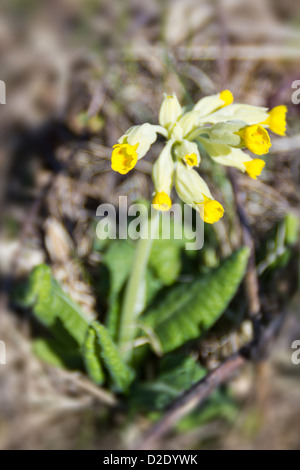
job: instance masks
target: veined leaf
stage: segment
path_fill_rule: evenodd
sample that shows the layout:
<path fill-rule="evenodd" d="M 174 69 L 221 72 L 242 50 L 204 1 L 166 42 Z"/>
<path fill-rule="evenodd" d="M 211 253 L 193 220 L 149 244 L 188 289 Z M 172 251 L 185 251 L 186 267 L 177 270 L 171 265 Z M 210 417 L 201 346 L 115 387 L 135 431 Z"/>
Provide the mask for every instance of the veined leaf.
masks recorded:
<path fill-rule="evenodd" d="M 57 281 L 51 275 L 50 267 L 46 265 L 38 265 L 32 272 L 29 281 L 27 292 L 25 292 L 25 300 L 28 305 L 28 298 L 33 306 L 33 311 L 35 315 L 44 325 L 48 327 L 61 343 L 67 347 L 75 349 L 78 345 L 81 346 L 84 342 L 89 323 L 89 320 L 81 309 L 63 290 Z"/>
<path fill-rule="evenodd" d="M 100 354 L 99 347 L 97 341 L 95 329 L 91 326 L 88 330 L 84 344 L 82 349 L 84 360 L 85 366 L 89 376 L 95 383 L 99 385 L 103 383 L 105 378 L 103 370 L 100 359 Z"/>
<path fill-rule="evenodd" d="M 95 331 L 98 345 L 99 345 L 100 356 L 108 371 L 116 388 L 121 391 L 126 391 L 133 378 L 132 372 L 127 366 L 123 360 L 115 344 L 112 340 L 110 335 L 106 328 L 102 325 L 95 321 L 90 325 Z"/>
<path fill-rule="evenodd" d="M 104 256 L 104 263 L 109 270 L 110 276 L 110 286 L 108 298 L 108 311 L 106 317 L 106 325 L 113 339 L 115 340 L 117 336 L 120 306 L 120 301 L 119 294 L 130 272 L 132 266 L 134 255 L 134 247 L 125 240 L 118 240 L 109 247 Z"/>
<path fill-rule="evenodd" d="M 204 275 L 189 284 L 173 287 L 166 296 L 156 308 L 154 307 L 143 316 L 142 321 L 151 327 L 155 332 L 161 342 L 162 348 L 164 352 L 169 352 L 190 340 L 199 337 L 202 332 L 210 328 L 217 320 L 224 311 L 235 294 L 238 287 L 244 276 L 250 251 L 246 248 L 242 248 L 221 263 L 219 267 L 208 274 Z"/>
<path fill-rule="evenodd" d="M 102 361 L 118 390 L 126 390 L 132 378 L 132 373 L 124 363 L 118 350 L 105 327 L 96 321 L 90 324 L 89 320 L 81 310 L 79 306 L 68 297 L 57 282 L 52 278 L 50 268 L 45 265 L 40 265 L 34 269 L 30 277 L 28 289 L 24 294 L 26 305 L 33 304 L 33 312 L 41 322 L 50 329 L 59 341 L 59 349 L 65 348 L 66 352 L 82 352 L 86 368 L 92 380 L 99 384 L 105 380 L 102 368 Z M 47 361 L 57 365 L 63 365 L 64 361 L 58 350 L 53 347 L 53 343 L 42 340 L 36 343 L 36 351 Z"/>

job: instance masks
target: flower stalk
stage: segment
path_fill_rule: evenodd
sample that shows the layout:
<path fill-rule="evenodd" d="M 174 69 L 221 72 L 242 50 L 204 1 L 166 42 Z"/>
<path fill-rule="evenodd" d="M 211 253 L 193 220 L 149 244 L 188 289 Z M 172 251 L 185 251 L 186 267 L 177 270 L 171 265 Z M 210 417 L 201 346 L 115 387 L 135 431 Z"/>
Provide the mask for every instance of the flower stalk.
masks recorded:
<path fill-rule="evenodd" d="M 120 350 L 126 362 L 130 362 L 132 358 L 133 348 L 133 342 L 136 336 L 137 326 L 137 319 L 144 309 L 146 292 L 146 272 L 153 241 L 158 231 L 160 218 L 159 211 L 155 211 L 152 217 L 149 221 L 145 218 L 141 230 L 141 236 L 137 243 L 132 270 L 126 286 L 125 291 L 120 320 L 119 341 Z"/>

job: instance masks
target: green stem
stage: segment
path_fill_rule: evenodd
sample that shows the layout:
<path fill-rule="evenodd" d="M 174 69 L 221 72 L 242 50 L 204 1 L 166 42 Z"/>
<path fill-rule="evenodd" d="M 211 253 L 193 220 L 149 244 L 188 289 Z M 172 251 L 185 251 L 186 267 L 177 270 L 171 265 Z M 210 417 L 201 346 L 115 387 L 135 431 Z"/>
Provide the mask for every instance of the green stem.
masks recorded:
<path fill-rule="evenodd" d="M 137 329 L 136 320 L 144 308 L 145 300 L 145 287 L 147 266 L 151 250 L 153 240 L 152 236 L 157 232 L 159 225 L 159 211 L 155 211 L 153 218 L 148 222 L 147 218 L 145 227 L 145 224 L 141 231 L 145 233 L 146 227 L 148 227 L 148 235 L 145 239 L 141 238 L 138 240 L 132 269 L 125 291 L 124 301 L 122 307 L 120 320 L 119 341 L 119 346 L 125 360 L 125 361 L 130 362 L 132 355 L 132 344 L 135 338 Z"/>
<path fill-rule="evenodd" d="M 209 128 L 200 128 L 192 131 L 185 137 L 186 139 L 192 141 L 194 140 L 201 135 L 209 134 Z"/>

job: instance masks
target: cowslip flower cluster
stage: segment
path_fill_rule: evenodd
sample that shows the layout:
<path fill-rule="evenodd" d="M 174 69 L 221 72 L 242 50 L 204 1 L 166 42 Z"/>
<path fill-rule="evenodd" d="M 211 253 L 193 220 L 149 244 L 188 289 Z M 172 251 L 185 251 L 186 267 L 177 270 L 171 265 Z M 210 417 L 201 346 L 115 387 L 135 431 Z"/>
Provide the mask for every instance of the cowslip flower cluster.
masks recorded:
<path fill-rule="evenodd" d="M 165 95 L 159 113 L 159 125 L 143 124 L 132 127 L 121 137 L 113 148 L 111 164 L 113 170 L 125 175 L 134 167 L 138 160 L 144 157 L 157 138 L 157 133 L 166 138 L 166 144 L 154 164 L 152 174 L 155 190 L 152 205 L 159 210 L 169 210 L 172 204 L 170 196 L 173 185 L 182 201 L 197 210 L 204 221 L 211 224 L 216 222 L 224 215 L 224 208 L 212 195 L 207 185 L 195 168 L 200 166 L 202 153 L 206 153 L 216 162 L 222 165 L 234 167 L 256 179 L 261 173 L 265 165 L 264 159 L 254 158 L 243 150 L 247 149 L 257 156 L 268 154 L 271 144 L 268 129 L 281 136 L 285 136 L 287 108 L 279 105 L 268 112 L 268 108 L 235 103 L 232 94 L 228 89 L 217 94 L 200 99 L 191 109 L 182 107 L 175 94 Z"/>

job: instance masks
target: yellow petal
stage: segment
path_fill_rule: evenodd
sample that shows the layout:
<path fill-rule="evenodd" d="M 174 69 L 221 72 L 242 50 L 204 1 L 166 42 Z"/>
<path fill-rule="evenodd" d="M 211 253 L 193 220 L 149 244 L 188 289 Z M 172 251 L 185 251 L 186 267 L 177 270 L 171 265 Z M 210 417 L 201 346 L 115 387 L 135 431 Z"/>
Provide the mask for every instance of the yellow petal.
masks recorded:
<path fill-rule="evenodd" d="M 223 206 L 217 201 L 213 199 L 210 199 L 203 194 L 204 200 L 203 204 L 204 208 L 203 213 L 203 218 L 204 222 L 211 224 L 212 224 L 220 220 L 223 216 L 225 211 L 224 210 Z"/>
<path fill-rule="evenodd" d="M 196 153 L 192 153 L 188 155 L 185 155 L 184 159 L 187 164 L 188 165 L 192 167 L 196 165 L 197 165 L 198 159 Z"/>
<path fill-rule="evenodd" d="M 281 136 L 284 136 L 286 131 L 286 118 L 287 108 L 284 104 L 279 106 L 275 107 L 269 112 L 269 117 L 262 123 L 268 125 L 271 130 L 272 131 L 277 134 Z"/>
<path fill-rule="evenodd" d="M 234 99 L 233 95 L 230 90 L 223 90 L 220 94 L 220 99 L 224 101 L 224 104 L 220 107 L 224 107 L 233 103 Z"/>
<path fill-rule="evenodd" d="M 166 211 L 168 211 L 172 205 L 172 202 L 168 194 L 163 191 L 159 192 L 157 192 L 154 197 L 152 203 L 153 207 L 157 210 Z"/>
<path fill-rule="evenodd" d="M 111 168 L 115 171 L 121 174 L 126 174 L 136 165 L 138 156 L 137 151 L 136 151 L 139 144 L 131 145 L 126 143 L 124 144 L 118 144 L 114 146 L 111 159 Z"/>
<path fill-rule="evenodd" d="M 251 178 L 256 179 L 258 175 L 259 177 L 262 171 L 265 166 L 265 162 L 263 160 L 259 159 L 252 159 L 251 161 L 245 162 L 244 163 L 246 170 L 246 171 Z"/>
<path fill-rule="evenodd" d="M 244 141 L 246 147 L 252 152 L 257 155 L 262 155 L 268 153 L 270 146 L 271 148 L 271 143 L 269 135 L 266 129 L 264 129 L 261 125 L 255 124 L 254 125 L 248 126 L 243 129 L 237 133 Z"/>

